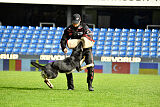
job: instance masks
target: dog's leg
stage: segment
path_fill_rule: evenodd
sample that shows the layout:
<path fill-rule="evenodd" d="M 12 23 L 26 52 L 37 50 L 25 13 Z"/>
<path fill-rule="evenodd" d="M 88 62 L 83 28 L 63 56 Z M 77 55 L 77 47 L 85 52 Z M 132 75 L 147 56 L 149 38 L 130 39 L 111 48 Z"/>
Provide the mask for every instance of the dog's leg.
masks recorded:
<path fill-rule="evenodd" d="M 49 79 L 46 78 L 44 81 L 48 86 L 49 88 L 53 88 L 53 86 Z"/>

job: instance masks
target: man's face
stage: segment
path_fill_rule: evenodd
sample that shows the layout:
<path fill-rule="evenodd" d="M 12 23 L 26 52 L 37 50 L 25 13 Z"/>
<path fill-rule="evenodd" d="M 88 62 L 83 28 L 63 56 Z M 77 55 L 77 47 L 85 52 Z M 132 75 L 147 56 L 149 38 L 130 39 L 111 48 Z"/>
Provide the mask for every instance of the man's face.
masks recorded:
<path fill-rule="evenodd" d="M 71 24 L 75 27 L 78 27 L 80 25 L 80 21 L 78 24 L 73 23 Z"/>

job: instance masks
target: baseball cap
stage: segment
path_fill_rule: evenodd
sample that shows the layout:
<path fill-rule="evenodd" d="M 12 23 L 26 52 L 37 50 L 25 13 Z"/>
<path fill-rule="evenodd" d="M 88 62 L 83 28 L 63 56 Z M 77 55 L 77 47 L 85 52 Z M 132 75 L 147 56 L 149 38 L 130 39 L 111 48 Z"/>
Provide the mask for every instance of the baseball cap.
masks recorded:
<path fill-rule="evenodd" d="M 74 24 L 78 24 L 81 20 L 81 16 L 80 15 L 76 13 L 76 14 L 73 15 L 72 20 L 73 25 Z"/>

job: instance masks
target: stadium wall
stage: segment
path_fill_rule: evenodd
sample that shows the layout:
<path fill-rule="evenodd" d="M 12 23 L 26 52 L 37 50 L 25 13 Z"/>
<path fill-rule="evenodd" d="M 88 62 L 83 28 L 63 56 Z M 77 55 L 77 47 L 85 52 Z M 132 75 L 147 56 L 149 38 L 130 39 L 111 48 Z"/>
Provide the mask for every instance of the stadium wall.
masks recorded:
<path fill-rule="evenodd" d="M 142 62 L 103 62 L 96 60 L 95 61 L 95 73 L 107 73 L 112 74 L 110 73 L 121 74 L 147 74 L 160 75 L 160 63 Z M 47 60 L 27 59 L 0 59 L 0 71 L 39 71 L 39 70 L 31 65 L 30 62 L 33 61 L 37 62 L 43 65 L 48 64 L 46 63 L 52 62 L 51 60 Z M 85 70 L 80 73 L 82 73 L 86 72 L 86 70 Z M 86 64 L 81 65 L 83 66 Z"/>

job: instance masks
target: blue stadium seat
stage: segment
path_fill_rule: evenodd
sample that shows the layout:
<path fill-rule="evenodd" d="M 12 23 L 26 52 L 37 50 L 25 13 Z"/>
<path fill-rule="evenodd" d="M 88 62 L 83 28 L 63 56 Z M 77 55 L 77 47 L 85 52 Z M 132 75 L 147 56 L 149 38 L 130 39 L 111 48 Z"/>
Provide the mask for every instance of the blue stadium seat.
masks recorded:
<path fill-rule="evenodd" d="M 120 44 L 120 46 L 126 46 L 127 45 L 127 41 L 121 41 Z"/>
<path fill-rule="evenodd" d="M 97 50 L 95 54 L 97 56 L 103 56 L 103 51 L 101 51 Z"/>
<path fill-rule="evenodd" d="M 143 46 L 145 47 L 150 45 L 150 43 L 148 42 L 143 42 L 142 45 Z"/>
<path fill-rule="evenodd" d="M 107 31 L 106 36 L 111 36 L 112 38 L 113 34 L 114 33 L 109 32 L 108 33 Z"/>
<path fill-rule="evenodd" d="M 61 31 L 56 31 L 55 35 L 62 36 L 63 34 L 63 32 Z"/>
<path fill-rule="evenodd" d="M 22 44 L 16 43 L 15 46 L 15 48 L 21 48 L 22 46 Z"/>
<path fill-rule="evenodd" d="M 124 32 L 128 33 L 129 31 L 129 29 L 124 29 L 123 27 L 122 32 Z"/>
<path fill-rule="evenodd" d="M 154 52 L 157 51 L 157 47 L 150 47 L 150 51 Z"/>
<path fill-rule="evenodd" d="M 31 43 L 38 43 L 38 40 L 37 39 L 33 39 L 32 38 Z"/>
<path fill-rule="evenodd" d="M 142 52 L 142 57 L 149 57 L 149 52 Z"/>
<path fill-rule="evenodd" d="M 114 39 L 111 37 L 107 36 L 106 39 L 106 41 L 112 41 Z"/>
<path fill-rule="evenodd" d="M 31 55 L 35 55 L 34 54 L 36 50 L 35 48 L 29 48 L 27 52 L 27 54 Z"/>
<path fill-rule="evenodd" d="M 11 33 L 12 30 L 8 29 L 6 29 L 5 28 L 4 33 Z"/>
<path fill-rule="evenodd" d="M 130 46 L 134 46 L 134 42 L 128 42 L 127 45 Z"/>
<path fill-rule="evenodd" d="M 3 34 L 3 36 L 1 37 L 6 38 L 10 38 L 10 34 Z"/>
<path fill-rule="evenodd" d="M 97 45 L 104 45 L 104 41 L 99 41 L 98 40 Z"/>
<path fill-rule="evenodd" d="M 157 46 L 157 42 L 151 42 L 150 45 L 152 47 L 156 47 Z"/>
<path fill-rule="evenodd" d="M 7 26 L 6 30 L 7 29 L 13 29 L 15 27 L 11 26 Z"/>
<path fill-rule="evenodd" d="M 100 31 L 103 32 L 107 32 L 107 28 L 101 28 Z"/>
<path fill-rule="evenodd" d="M 28 44 L 22 44 L 22 48 L 29 48 L 30 45 Z"/>
<path fill-rule="evenodd" d="M 41 30 L 36 30 L 35 29 L 34 34 L 41 34 Z"/>
<path fill-rule="evenodd" d="M 52 51 L 51 49 L 51 54 L 56 55 L 58 55 L 58 50 L 53 49 Z"/>
<path fill-rule="evenodd" d="M 16 38 L 24 39 L 25 35 L 23 34 L 18 34 L 18 37 Z"/>
<path fill-rule="evenodd" d="M 152 33 L 158 33 L 159 30 L 157 29 L 152 29 Z"/>
<path fill-rule="evenodd" d="M 137 33 L 143 33 L 145 31 L 142 29 L 137 29 Z"/>
<path fill-rule="evenodd" d="M 39 36 L 41 35 L 36 34 L 32 35 L 31 37 L 32 39 L 32 36 L 33 36 L 33 40 L 34 39 L 39 39 Z"/>
<path fill-rule="evenodd" d="M 145 29 L 145 31 L 143 32 L 147 33 L 151 33 L 151 29 Z"/>
<path fill-rule="evenodd" d="M 48 35 L 48 39 L 54 39 L 54 36 L 52 35 Z"/>
<path fill-rule="evenodd" d="M 46 40 L 43 40 L 39 39 L 38 42 L 39 43 L 45 44 Z"/>
<path fill-rule="evenodd" d="M 142 51 L 142 48 L 141 47 L 137 47 L 136 45 L 135 50 L 136 51 Z"/>
<path fill-rule="evenodd" d="M 104 32 L 99 32 L 99 36 L 105 36 L 107 34 Z"/>
<path fill-rule="evenodd" d="M 116 32 L 112 35 L 115 36 L 120 36 L 121 34 Z"/>
<path fill-rule="evenodd" d="M 26 34 L 25 37 L 27 39 L 32 39 L 32 36 L 34 35 L 30 34 Z"/>
<path fill-rule="evenodd" d="M 118 51 L 119 50 L 119 46 L 113 46 L 112 49 L 112 51 Z"/>
<path fill-rule="evenodd" d="M 104 50 L 104 46 L 103 45 L 99 45 L 95 48 L 98 50 Z"/>
<path fill-rule="evenodd" d="M 51 49 L 44 49 L 43 52 L 43 54 L 48 55 L 51 53 Z"/>
<path fill-rule="evenodd" d="M 111 55 L 111 51 L 104 51 L 103 54 L 105 56 L 110 56 Z"/>
<path fill-rule="evenodd" d="M 30 43 L 31 41 L 31 39 L 24 39 L 24 42 L 22 43 Z"/>
<path fill-rule="evenodd" d="M 93 32 L 93 36 L 98 36 L 100 34 L 97 32 Z"/>
<path fill-rule="evenodd" d="M 104 49 L 104 51 L 110 51 L 111 50 L 111 46 L 105 46 Z"/>
<path fill-rule="evenodd" d="M 5 48 L 0 47 L 0 54 L 4 53 L 5 52 Z"/>
<path fill-rule="evenodd" d="M 27 29 L 26 34 L 33 34 L 35 32 L 32 30 L 28 30 Z"/>
<path fill-rule="evenodd" d="M 119 55 L 119 51 L 112 51 L 111 54 L 111 56 L 113 56 L 117 57 Z"/>
<path fill-rule="evenodd" d="M 114 29 L 110 28 L 108 28 L 108 32 L 114 32 Z"/>
<path fill-rule="evenodd" d="M 119 41 L 114 41 L 116 42 L 112 42 L 112 46 L 116 46 L 119 45 Z"/>
<path fill-rule="evenodd" d="M 95 44 L 92 48 L 93 51 L 96 50 L 96 46 Z"/>
<path fill-rule="evenodd" d="M 152 59 L 153 58 L 157 57 L 157 52 L 150 52 L 149 55 Z"/>
<path fill-rule="evenodd" d="M 135 33 L 136 31 L 136 29 L 130 29 L 129 32 L 131 32 Z"/>
<path fill-rule="evenodd" d="M 144 37 L 143 40 L 143 42 L 150 42 L 150 38 L 146 37 Z"/>
<path fill-rule="evenodd" d="M 5 53 L 7 54 L 11 54 L 13 50 L 13 48 L 5 48 Z"/>
<path fill-rule="evenodd" d="M 14 48 L 12 53 L 17 54 L 19 54 L 21 49 L 19 48 Z"/>
<path fill-rule="evenodd" d="M 55 36 L 55 31 L 49 31 L 48 34 L 53 36 L 54 34 Z"/>
<path fill-rule="evenodd" d="M 145 51 L 149 51 L 149 47 L 142 47 L 142 51 L 144 52 Z"/>
<path fill-rule="evenodd" d="M 125 57 L 126 55 L 126 51 L 120 51 L 119 54 L 120 57 Z"/>
<path fill-rule="evenodd" d="M 36 30 L 38 31 L 42 30 L 42 27 L 36 26 Z"/>
<path fill-rule="evenodd" d="M 16 34 L 12 34 L 11 33 L 10 38 L 17 38 L 18 35 Z"/>
<path fill-rule="evenodd" d="M 129 39 L 126 37 L 121 37 L 121 41 L 127 41 Z"/>
<path fill-rule="evenodd" d="M 7 44 L 8 43 L 2 43 L 1 41 L 0 46 L 1 47 L 6 48 Z"/>
<path fill-rule="evenodd" d="M 16 39 L 16 42 L 19 43 L 23 43 L 23 39 Z"/>
<path fill-rule="evenodd" d="M 14 38 L 10 38 L 8 42 L 15 43 L 16 39 Z"/>
<path fill-rule="evenodd" d="M 118 49 L 121 51 L 126 51 L 127 49 L 127 47 L 126 46 L 122 46 Z"/>
<path fill-rule="evenodd" d="M 121 29 L 117 28 L 116 27 L 115 32 L 119 32 L 119 33 L 123 30 Z"/>
<path fill-rule="evenodd" d="M 16 34 L 19 33 L 19 30 L 15 30 L 15 29 L 11 31 L 12 34 Z"/>
<path fill-rule="evenodd" d="M 0 29 L 6 29 L 6 26 L 0 26 Z"/>
<path fill-rule="evenodd" d="M 47 35 L 41 35 L 40 34 L 39 39 L 46 39 L 47 37 Z"/>
<path fill-rule="evenodd" d="M 134 42 L 135 41 L 135 37 L 129 37 L 128 40 L 130 42 Z"/>
<path fill-rule="evenodd" d="M 37 48 L 44 48 L 44 44 L 39 44 L 38 43 Z"/>
<path fill-rule="evenodd" d="M 122 33 L 121 36 L 123 36 L 127 37 L 128 35 L 128 33 Z"/>
<path fill-rule="evenodd" d="M 60 44 L 60 40 L 55 40 L 57 39 L 53 40 L 53 44 Z"/>
<path fill-rule="evenodd" d="M 4 30 L 2 29 L 0 29 L 0 34 L 3 34 L 4 32 Z"/>
<path fill-rule="evenodd" d="M 126 54 L 126 56 L 131 57 L 135 56 L 134 55 L 134 52 L 132 51 L 128 51 Z"/>
<path fill-rule="evenodd" d="M 137 47 L 138 46 L 142 46 L 142 42 L 135 42 L 135 46 Z"/>
<path fill-rule="evenodd" d="M 13 43 L 9 43 L 8 42 L 7 47 L 12 48 L 15 46 Z"/>
<path fill-rule="evenodd" d="M 35 54 L 38 55 L 42 55 L 43 51 L 43 49 L 36 49 Z"/>
<path fill-rule="evenodd" d="M 36 48 L 37 46 L 37 44 L 30 44 L 30 48 Z"/>
<path fill-rule="evenodd" d="M 144 33 L 143 37 L 150 37 L 151 34 L 149 33 Z"/>
<path fill-rule="evenodd" d="M 50 30 L 54 31 L 58 29 L 55 27 L 50 27 Z"/>
<path fill-rule="evenodd" d="M 46 40 L 47 45 L 48 44 L 52 44 L 53 42 L 53 40 Z"/>
<path fill-rule="evenodd" d="M 135 40 L 137 42 L 142 42 L 142 37 L 136 37 Z"/>
<path fill-rule="evenodd" d="M 60 47 L 60 45 L 56 44 L 52 45 L 52 48 L 55 49 L 59 49 Z"/>
<path fill-rule="evenodd" d="M 29 28 L 26 26 L 22 26 L 21 29 L 23 30 L 27 30 Z"/>
<path fill-rule="evenodd" d="M 23 30 L 19 30 L 19 34 L 26 34 L 26 30 L 22 29 Z"/>
<path fill-rule="evenodd" d="M 65 29 L 62 27 L 57 27 L 58 32 L 59 31 L 63 31 Z"/>
<path fill-rule="evenodd" d="M 120 37 L 115 37 L 114 36 L 113 41 L 120 41 Z"/>
<path fill-rule="evenodd" d="M 63 37 L 59 35 L 55 35 L 54 38 L 55 39 L 61 39 Z"/>
<path fill-rule="evenodd" d="M 36 28 L 33 26 L 29 26 L 28 28 L 29 30 L 33 30 L 33 32 Z"/>
<path fill-rule="evenodd" d="M 26 55 L 26 54 L 28 50 L 27 48 L 21 48 L 20 53 L 24 55 Z"/>
<path fill-rule="evenodd" d="M 129 33 L 128 36 L 135 37 L 136 35 L 136 33 Z"/>
<path fill-rule="evenodd" d="M 13 30 L 14 29 L 19 30 L 22 28 L 19 26 L 14 26 Z"/>
<path fill-rule="evenodd" d="M 105 45 L 110 46 L 112 45 L 112 41 L 105 41 Z"/>
<path fill-rule="evenodd" d="M 134 51 L 134 47 L 127 47 L 127 51 Z"/>
<path fill-rule="evenodd" d="M 155 36 L 157 38 L 158 37 L 158 33 L 152 33 L 151 36 L 152 37 L 154 38 Z"/>
<path fill-rule="evenodd" d="M 143 33 L 138 33 L 137 32 L 136 37 L 143 37 Z"/>
<path fill-rule="evenodd" d="M 105 41 L 105 36 L 100 36 L 98 40 Z"/>
<path fill-rule="evenodd" d="M 93 35 L 93 40 L 97 41 L 98 39 L 98 37 L 94 36 Z"/>
<path fill-rule="evenodd" d="M 1 42 L 8 42 L 9 39 L 7 38 L 3 38 L 2 37 Z"/>
<path fill-rule="evenodd" d="M 50 30 L 50 28 L 48 27 L 43 27 L 42 30 Z"/>
<path fill-rule="evenodd" d="M 99 32 L 101 30 L 98 28 L 93 28 L 93 32 Z"/>
<path fill-rule="evenodd" d="M 41 31 L 41 34 L 43 34 L 47 35 L 48 33 L 48 31 Z"/>
<path fill-rule="evenodd" d="M 141 51 L 136 51 L 134 54 L 135 57 L 141 57 Z"/>
<path fill-rule="evenodd" d="M 47 48 L 51 49 L 53 46 L 50 44 L 45 44 L 44 46 L 45 50 Z"/>

